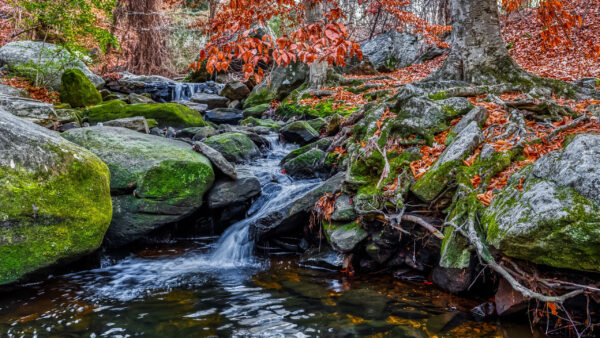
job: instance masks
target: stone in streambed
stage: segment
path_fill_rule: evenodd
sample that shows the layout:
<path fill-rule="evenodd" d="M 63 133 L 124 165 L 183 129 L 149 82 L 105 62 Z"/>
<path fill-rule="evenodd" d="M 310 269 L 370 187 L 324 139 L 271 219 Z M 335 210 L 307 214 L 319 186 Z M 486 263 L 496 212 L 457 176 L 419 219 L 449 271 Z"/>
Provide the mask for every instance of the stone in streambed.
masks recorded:
<path fill-rule="evenodd" d="M 222 133 L 208 138 L 203 142 L 207 145 L 221 153 L 229 162 L 239 163 L 246 162 L 260 155 L 260 151 L 253 141 L 247 136 L 245 134 L 232 132 Z"/>
<path fill-rule="evenodd" d="M 211 122 L 218 124 L 223 124 L 238 125 L 243 118 L 242 111 L 234 108 L 216 108 L 205 113 L 205 119 Z"/>
<path fill-rule="evenodd" d="M 261 192 L 261 186 L 259 180 L 254 176 L 243 176 L 234 181 L 228 180 L 218 180 L 208 194 L 208 205 L 210 209 L 222 208 L 230 205 L 244 202 L 260 194 Z"/>
<path fill-rule="evenodd" d="M 303 145 L 316 141 L 319 137 L 319 133 L 315 129 L 311 127 L 309 123 L 305 121 L 295 121 L 285 126 L 281 129 L 281 133 L 286 141 Z"/>
<path fill-rule="evenodd" d="M 149 128 L 147 122 L 145 118 L 140 116 L 135 117 L 114 120 L 103 122 L 103 126 L 121 127 L 133 130 L 139 132 L 149 134 Z"/>
<path fill-rule="evenodd" d="M 201 142 L 195 142 L 193 146 L 194 150 L 202 154 L 208 158 L 214 166 L 224 174 L 234 180 L 237 180 L 238 176 L 234 165 L 229 162 L 221 153 L 209 146 Z"/>

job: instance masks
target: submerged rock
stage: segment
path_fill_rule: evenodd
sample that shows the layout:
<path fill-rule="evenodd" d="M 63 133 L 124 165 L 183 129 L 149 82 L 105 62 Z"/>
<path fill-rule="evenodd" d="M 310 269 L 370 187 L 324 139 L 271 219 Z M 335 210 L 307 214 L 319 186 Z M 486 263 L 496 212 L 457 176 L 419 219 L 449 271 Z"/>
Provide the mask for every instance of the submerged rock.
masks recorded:
<path fill-rule="evenodd" d="M 70 104 L 71 107 L 83 107 L 95 105 L 102 102 L 102 96 L 91 81 L 87 78 L 81 70 L 77 69 L 68 69 L 62 74 L 61 81 L 61 89 L 59 98 L 61 102 Z"/>
<path fill-rule="evenodd" d="M 0 65 L 8 65 L 9 69 L 23 76 L 34 78 L 40 69 L 45 70 L 41 80 L 44 87 L 57 92 L 61 90 L 61 76 L 66 69 L 79 69 L 94 84 L 96 88 L 101 88 L 105 83 L 103 79 L 89 70 L 85 64 L 78 58 L 61 47 L 48 43 L 33 41 L 16 41 L 7 44 L 0 48 Z"/>
<path fill-rule="evenodd" d="M 108 245 L 121 246 L 140 238 L 149 232 L 164 225 L 178 221 L 199 209 L 202 204 L 203 196 L 213 184 L 215 177 L 211 164 L 207 158 L 193 151 L 189 145 L 181 142 L 151 135 L 142 134 L 125 128 L 105 127 L 93 127 L 71 130 L 64 133 L 64 137 L 92 151 L 108 165 L 111 173 L 111 191 L 114 209 L 112 223 L 106 235 Z"/>
<path fill-rule="evenodd" d="M 576 136 L 563 150 L 547 154 L 531 165 L 512 175 L 506 188 L 496 196 L 484 213 L 482 223 L 486 229 L 488 242 L 508 256 L 555 267 L 589 271 L 600 271 L 600 135 L 581 134 Z M 522 191 L 516 187 L 523 178 Z"/>
<path fill-rule="evenodd" d="M 107 166 L 92 153 L 62 138 L 56 133 L 14 116 L 0 109 L 0 179 L 2 186 L 0 197 L 0 285 L 13 282 L 33 271 L 92 252 L 99 247 L 110 222 L 112 213 L 109 185 L 109 172 Z"/>
<path fill-rule="evenodd" d="M 205 144 L 213 148 L 222 154 L 229 162 L 240 163 L 248 161 L 260 155 L 260 151 L 253 141 L 245 134 L 232 132 L 228 132 L 210 137 L 204 141 Z"/>

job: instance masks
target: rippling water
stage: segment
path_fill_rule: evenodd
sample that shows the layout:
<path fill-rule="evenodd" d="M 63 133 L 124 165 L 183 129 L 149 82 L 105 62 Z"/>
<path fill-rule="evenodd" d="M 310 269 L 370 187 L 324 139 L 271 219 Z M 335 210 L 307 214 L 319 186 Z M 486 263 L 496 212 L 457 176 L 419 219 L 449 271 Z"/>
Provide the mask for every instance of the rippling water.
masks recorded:
<path fill-rule="evenodd" d="M 248 235 L 248 225 L 275 208 L 279 208 L 318 184 L 318 180 L 293 181 L 279 171 L 278 160 L 292 149 L 273 140 L 273 151 L 269 157 L 240 170 L 252 170 L 263 184 L 263 195 L 253 204 L 246 219 L 231 226 L 220 238 L 212 237 L 184 239 L 155 248 L 134 252 L 125 258 L 108 253 L 103 257 L 101 267 L 50 278 L 42 282 L 26 285 L 9 293 L 0 294 L 0 336 L 105 337 L 145 336 L 150 337 L 241 336 L 356 336 L 375 335 L 421 337 L 432 336 L 508 336 L 523 337 L 531 334 L 527 326 L 511 325 L 474 321 L 467 311 L 478 303 L 442 293 L 425 284 L 406 284 L 385 276 L 365 276 L 349 279 L 337 273 L 303 269 L 296 266 L 294 257 L 262 258 L 253 256 L 253 244 Z"/>

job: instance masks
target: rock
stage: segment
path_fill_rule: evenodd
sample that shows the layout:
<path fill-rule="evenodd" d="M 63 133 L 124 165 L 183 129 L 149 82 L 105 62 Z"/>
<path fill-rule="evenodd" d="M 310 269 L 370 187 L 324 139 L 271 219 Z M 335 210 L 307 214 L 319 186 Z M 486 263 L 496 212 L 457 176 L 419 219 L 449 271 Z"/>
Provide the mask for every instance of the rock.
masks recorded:
<path fill-rule="evenodd" d="M 309 72 L 309 68 L 305 63 L 297 62 L 284 67 L 278 66 L 270 73 L 270 82 L 266 79 L 256 86 L 253 89 L 249 96 L 244 102 L 244 109 L 263 104 L 270 104 L 275 100 L 280 101 L 287 97 L 291 92 L 299 87 L 308 79 Z"/>
<path fill-rule="evenodd" d="M 266 110 L 270 107 L 271 103 L 264 103 L 262 104 L 256 105 L 251 107 L 244 110 L 243 113 L 244 118 L 251 117 L 260 118 Z"/>
<path fill-rule="evenodd" d="M 472 277 L 471 269 L 467 268 L 462 269 L 456 268 L 447 268 L 436 265 L 435 266 L 432 273 L 432 281 L 439 287 L 446 291 L 451 293 L 456 294 L 467 291 L 472 282 L 473 275 Z"/>
<path fill-rule="evenodd" d="M 460 132 L 456 138 L 443 152 L 430 170 L 436 170 L 442 165 L 451 161 L 460 160 L 464 159 L 476 149 L 483 140 L 483 135 L 477 121 L 473 121 Z"/>
<path fill-rule="evenodd" d="M 29 98 L 30 96 L 28 91 L 22 88 L 18 88 L 14 87 L 8 85 L 0 84 L 0 95 L 10 96 L 14 96 L 24 98 Z"/>
<path fill-rule="evenodd" d="M 367 231 L 363 230 L 360 223 L 353 222 L 345 224 L 335 224 L 324 222 L 323 226 L 327 238 L 331 246 L 337 251 L 344 253 L 349 253 L 361 242 L 368 236 Z"/>
<path fill-rule="evenodd" d="M 140 116 L 119 119 L 103 122 L 103 126 L 121 127 L 133 130 L 139 132 L 149 134 L 149 128 L 145 118 Z"/>
<path fill-rule="evenodd" d="M 464 129 L 472 123 L 470 122 L 476 122 L 480 127 L 484 124 L 488 117 L 488 112 L 485 108 L 477 106 L 468 113 L 453 127 L 452 132 L 458 135 Z"/>
<path fill-rule="evenodd" d="M 179 100 L 181 101 L 173 101 L 170 103 L 175 103 L 183 105 L 189 108 L 197 111 L 200 113 L 205 113 L 208 109 L 208 105 L 204 104 L 197 103 L 189 101 L 183 101 Z"/>
<path fill-rule="evenodd" d="M 248 130 L 238 130 L 237 132 L 241 133 L 247 136 L 257 147 L 262 148 L 268 148 L 271 146 L 270 145 L 269 141 L 265 138 L 255 133 Z"/>
<path fill-rule="evenodd" d="M 342 121 L 342 117 L 339 114 L 335 113 L 335 114 L 331 116 L 327 125 L 327 135 L 329 136 L 333 136 L 339 132 Z"/>
<path fill-rule="evenodd" d="M 287 174 L 295 178 L 307 178 L 316 176 L 319 172 L 325 170 L 324 161 L 327 154 L 323 151 L 317 148 L 313 148 L 308 151 L 286 161 L 281 165 Z"/>
<path fill-rule="evenodd" d="M 316 118 L 307 121 L 310 126 L 316 131 L 318 132 L 324 127 L 328 124 L 323 118 Z"/>
<path fill-rule="evenodd" d="M 281 129 L 281 133 L 286 141 L 296 143 L 303 145 L 316 141 L 319 137 L 319 133 L 315 130 L 305 121 L 295 121 L 285 126 Z"/>
<path fill-rule="evenodd" d="M 89 108 L 84 111 L 84 115 L 89 119 L 90 123 L 95 123 L 130 117 L 142 116 L 148 119 L 154 119 L 158 122 L 160 126 L 187 127 L 196 126 L 208 126 L 200 114 L 196 111 L 182 105 L 172 103 L 152 104 L 143 104 L 129 105 L 121 101 L 114 100 Z"/>
<path fill-rule="evenodd" d="M 335 208 L 333 212 L 330 217 L 332 221 L 345 222 L 349 222 L 355 220 L 357 216 L 355 210 L 355 209 L 349 196 L 345 194 L 343 194 L 336 198 L 335 203 Z"/>
<path fill-rule="evenodd" d="M 242 203 L 260 194 L 261 192 L 261 186 L 259 180 L 253 176 L 243 176 L 234 181 L 228 180 L 218 180 L 208 194 L 208 204 L 209 208 L 213 209 L 226 207 L 233 204 Z"/>
<path fill-rule="evenodd" d="M 213 94 L 197 93 L 192 96 L 190 100 L 193 102 L 207 105 L 208 109 L 220 108 L 221 107 L 226 107 L 228 99 L 225 97 Z"/>
<path fill-rule="evenodd" d="M 242 105 L 240 101 L 236 100 L 229 102 L 227 108 L 237 109 L 241 109 L 242 107 Z"/>
<path fill-rule="evenodd" d="M 495 197 L 484 213 L 481 222 L 487 232 L 487 242 L 508 256 L 554 267 L 596 272 L 600 270 L 600 135 L 579 134 L 563 150 L 549 153 L 531 165 L 512 175 L 506 188 Z M 522 190 L 516 188 L 523 177 Z"/>
<path fill-rule="evenodd" d="M 316 148 L 326 152 L 332 141 L 332 137 L 324 138 L 318 140 L 314 142 L 303 146 L 299 148 L 292 151 L 288 154 L 281 160 L 280 165 L 298 156 L 307 152 L 312 149 Z"/>
<path fill-rule="evenodd" d="M 164 137 L 165 135 L 164 131 L 161 129 L 157 127 L 154 127 L 150 128 L 150 134 L 153 135 L 161 137 Z"/>
<path fill-rule="evenodd" d="M 36 124 L 44 126 L 51 125 L 59 122 L 59 119 L 53 106 L 53 105 L 43 102 L 31 99 L 13 96 L 8 96 L 0 95 L 0 108 L 2 108 L 8 112 L 16 116 L 27 120 Z"/>
<path fill-rule="evenodd" d="M 241 122 L 242 125 L 247 126 L 253 126 L 266 127 L 272 130 L 278 131 L 281 127 L 281 124 L 270 119 L 260 119 L 253 117 L 248 117 Z"/>
<path fill-rule="evenodd" d="M 298 261 L 298 265 L 302 267 L 314 269 L 322 269 L 329 270 L 337 272 L 341 270 L 344 260 L 344 254 L 335 251 L 326 246 L 321 247 L 323 248 L 313 248 L 308 250 L 302 255 Z"/>
<path fill-rule="evenodd" d="M 228 161 L 236 163 L 242 163 L 250 160 L 260 155 L 260 152 L 257 146 L 245 135 L 241 133 L 229 132 L 213 136 L 204 141 L 205 144 L 213 148 L 222 154 Z"/>
<path fill-rule="evenodd" d="M 274 210 L 263 218 L 251 224 L 251 229 L 254 236 L 260 240 L 276 236 L 280 236 L 300 229 L 306 225 L 312 208 L 317 201 L 324 195 L 328 193 L 334 194 L 340 191 L 345 174 L 345 172 L 340 172 L 304 194 L 298 199 L 287 205 L 282 205 L 279 210 Z"/>
<path fill-rule="evenodd" d="M 416 63 L 422 63 L 443 54 L 446 50 L 430 44 L 423 38 L 415 34 L 397 31 L 395 28 L 385 33 L 381 34 L 361 45 L 361 49 L 363 53 L 378 71 L 388 72 L 398 68 L 404 68 Z"/>
<path fill-rule="evenodd" d="M 204 193 L 210 189 L 214 181 L 215 177 L 211 164 L 207 158 L 193 151 L 189 145 L 181 142 L 136 132 L 125 128 L 107 127 L 92 127 L 71 130 L 61 135 L 67 139 L 89 149 L 104 161 L 109 167 L 111 176 L 110 185 L 114 210 L 111 225 L 106 235 L 106 243 L 111 246 L 121 246 L 140 238 L 149 232 L 160 227 L 180 220 L 198 210 L 202 204 Z"/>
<path fill-rule="evenodd" d="M 142 95 L 134 93 L 130 93 L 127 97 L 127 102 L 130 104 L 151 104 L 156 103 L 152 98 Z"/>
<path fill-rule="evenodd" d="M 346 291 L 337 298 L 338 307 L 340 307 L 340 311 L 346 312 L 362 318 L 374 320 L 384 320 L 388 315 L 386 310 L 389 303 L 391 303 L 392 299 L 373 290 L 366 288 L 357 288 Z"/>
<path fill-rule="evenodd" d="M 61 102 L 70 104 L 71 107 L 83 107 L 96 105 L 102 102 L 102 97 L 100 93 L 89 79 L 85 75 L 80 69 L 68 69 L 62 74 L 61 81 L 61 89 L 59 98 Z"/>
<path fill-rule="evenodd" d="M 196 134 L 192 137 L 192 141 L 201 141 L 209 137 L 216 135 L 216 131 L 214 128 L 210 127 L 200 127 L 200 128 Z"/>
<path fill-rule="evenodd" d="M 44 74 L 41 80 L 44 86 L 49 89 L 57 92 L 61 90 L 61 79 L 63 72 L 67 69 L 79 69 L 94 84 L 96 88 L 101 88 L 105 82 L 101 77 L 91 72 L 81 60 L 61 47 L 53 44 L 33 41 L 17 41 L 6 44 L 0 50 L 0 65 L 7 65 L 11 70 L 23 76 L 35 78 L 39 69 L 44 69 Z"/>
<path fill-rule="evenodd" d="M 495 307 L 494 303 L 490 302 L 485 302 L 471 309 L 470 311 L 473 316 L 476 320 L 483 320 L 492 316 L 495 314 Z"/>
<path fill-rule="evenodd" d="M 216 108 L 209 111 L 204 115 L 205 119 L 211 122 L 218 124 L 223 124 L 238 125 L 243 118 L 242 111 L 237 109 L 229 108 Z"/>
<path fill-rule="evenodd" d="M 498 289 L 494 297 L 496 306 L 496 311 L 498 315 L 510 315 L 523 310 L 527 309 L 529 302 L 528 300 L 524 298 L 522 294 L 514 289 L 506 280 L 502 278 L 499 283 Z"/>
<path fill-rule="evenodd" d="M 0 179 L 2 186 L 0 199 L 0 284 L 11 283 L 34 271 L 90 253 L 99 247 L 110 222 L 112 213 L 109 185 L 109 172 L 107 166 L 92 153 L 60 137 L 58 133 L 43 128 L 0 109 Z"/>
<path fill-rule="evenodd" d="M 224 88 L 220 91 L 219 95 L 227 98 L 232 101 L 236 100 L 240 101 L 246 98 L 250 93 L 250 91 L 246 85 L 240 81 L 233 81 L 226 84 Z"/>
<path fill-rule="evenodd" d="M 166 132 L 165 137 L 169 139 L 175 139 L 177 135 L 177 133 L 175 129 L 171 127 L 168 127 L 166 130 Z"/>
<path fill-rule="evenodd" d="M 238 180 L 238 176 L 234 165 L 229 162 L 221 153 L 209 146 L 201 142 L 195 142 L 193 148 L 196 151 L 202 154 L 208 158 L 211 162 L 215 168 L 219 169 L 222 173 L 234 180 Z"/>
<path fill-rule="evenodd" d="M 77 122 L 70 122 L 59 126 L 58 131 L 60 132 L 64 132 L 68 130 L 77 128 L 81 128 L 81 125 Z"/>
<path fill-rule="evenodd" d="M 213 127 L 209 126 L 203 127 L 191 127 L 182 129 L 177 132 L 177 138 L 200 139 L 200 140 L 211 136 L 216 135 L 216 131 Z"/>

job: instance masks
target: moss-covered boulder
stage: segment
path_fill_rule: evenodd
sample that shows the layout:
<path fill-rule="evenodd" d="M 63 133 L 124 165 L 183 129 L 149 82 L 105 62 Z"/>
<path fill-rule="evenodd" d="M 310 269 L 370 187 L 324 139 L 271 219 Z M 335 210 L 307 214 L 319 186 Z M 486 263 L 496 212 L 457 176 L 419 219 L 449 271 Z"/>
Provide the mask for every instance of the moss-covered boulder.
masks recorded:
<path fill-rule="evenodd" d="M 260 155 L 260 151 L 254 142 L 245 134 L 232 132 L 228 132 L 210 137 L 203 142 L 218 151 L 230 162 L 241 163 L 246 162 Z"/>
<path fill-rule="evenodd" d="M 318 132 L 319 131 L 324 127 L 328 124 L 327 123 L 325 119 L 321 118 L 316 118 L 307 121 L 310 126 L 315 130 Z"/>
<path fill-rule="evenodd" d="M 246 109 L 257 105 L 270 103 L 274 100 L 281 100 L 288 96 L 293 91 L 299 87 L 308 79 L 309 68 L 306 64 L 299 62 L 290 64 L 286 67 L 277 67 L 270 73 L 270 81 L 266 80 L 255 86 L 249 96 L 244 102 L 244 108 Z"/>
<path fill-rule="evenodd" d="M 514 174 L 505 189 L 493 199 L 492 203 L 486 210 L 481 220 L 487 233 L 488 242 L 508 256 L 556 267 L 600 272 L 600 135 L 578 135 L 563 151 L 554 152 L 544 156 L 532 165 Z M 522 190 L 518 185 L 523 177 Z"/>
<path fill-rule="evenodd" d="M 61 81 L 60 102 L 71 104 L 71 107 L 83 107 L 95 105 L 102 102 L 102 97 L 100 93 L 89 79 L 85 75 L 80 69 L 68 69 L 62 74 Z"/>
<path fill-rule="evenodd" d="M 215 175 L 211 164 L 207 158 L 193 151 L 189 145 L 185 143 L 151 135 L 143 134 L 125 128 L 107 127 L 92 127 L 70 130 L 62 134 L 65 138 L 90 150 L 103 160 L 109 167 L 111 174 L 110 185 L 114 209 L 113 220 L 106 236 L 107 243 L 112 246 L 120 246 L 142 237 L 149 232 L 164 225 L 175 222 L 189 215 L 201 207 L 204 193 L 210 189 L 215 179 Z"/>
<path fill-rule="evenodd" d="M 58 134 L 14 116 L 0 109 L 0 179 L 2 186 L 0 194 L 0 285 L 13 282 L 33 271 L 92 252 L 99 247 L 110 222 L 112 213 L 109 185 L 110 174 L 106 165 L 92 153 L 62 138 Z"/>
<path fill-rule="evenodd" d="M 246 117 L 251 117 L 260 118 L 266 110 L 270 107 L 271 103 L 272 102 L 267 102 L 269 103 L 265 103 L 252 106 L 248 108 L 243 111 L 243 116 Z"/>
<path fill-rule="evenodd" d="M 283 169 L 291 176 L 297 178 L 303 178 L 314 177 L 320 172 L 325 170 L 324 161 L 327 155 L 325 152 L 317 148 L 314 148 L 293 158 L 288 160 L 283 163 Z"/>
<path fill-rule="evenodd" d="M 148 119 L 153 119 L 157 121 L 161 127 L 166 126 L 181 127 L 208 126 L 198 111 L 189 108 L 183 105 L 174 103 L 150 104 L 141 104 L 129 105 L 119 100 L 112 100 L 85 110 L 84 114 L 91 123 L 103 122 L 117 119 L 138 116 L 142 116 Z"/>
<path fill-rule="evenodd" d="M 249 117 L 241 121 L 241 125 L 247 126 L 266 127 L 273 130 L 279 130 L 281 127 L 281 125 L 271 119 L 261 119 L 253 117 Z"/>
<path fill-rule="evenodd" d="M 323 227 L 328 241 L 333 248 L 338 252 L 347 253 L 352 251 L 361 242 L 368 236 L 368 233 L 362 228 L 360 223 L 354 222 L 345 224 L 341 223 L 337 223 L 323 222 Z"/>
<path fill-rule="evenodd" d="M 286 141 L 296 143 L 303 145 L 316 141 L 319 137 L 319 133 L 306 121 L 295 121 L 285 126 L 281 129 L 281 133 Z"/>

